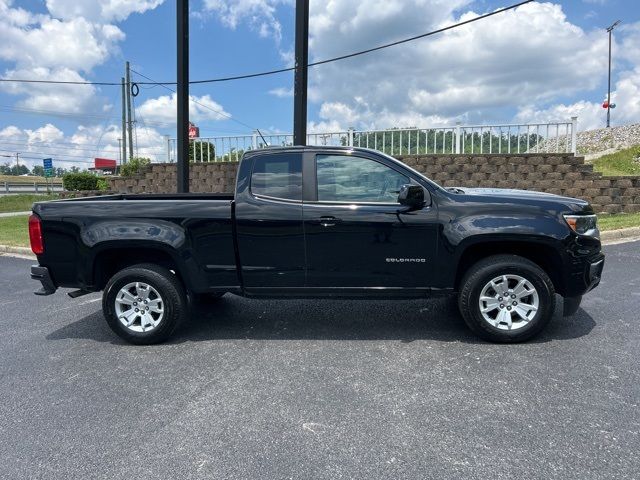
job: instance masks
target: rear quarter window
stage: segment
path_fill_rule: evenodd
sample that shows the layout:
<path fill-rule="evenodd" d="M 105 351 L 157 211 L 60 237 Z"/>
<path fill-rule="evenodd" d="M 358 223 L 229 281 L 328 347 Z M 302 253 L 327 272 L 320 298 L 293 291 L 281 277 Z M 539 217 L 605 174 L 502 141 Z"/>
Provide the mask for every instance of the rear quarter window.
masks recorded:
<path fill-rule="evenodd" d="M 252 194 L 281 199 L 302 201 L 302 155 L 297 153 L 284 153 L 282 154 L 264 155 L 257 157 L 254 161 L 253 169 L 251 177 L 251 190 Z"/>

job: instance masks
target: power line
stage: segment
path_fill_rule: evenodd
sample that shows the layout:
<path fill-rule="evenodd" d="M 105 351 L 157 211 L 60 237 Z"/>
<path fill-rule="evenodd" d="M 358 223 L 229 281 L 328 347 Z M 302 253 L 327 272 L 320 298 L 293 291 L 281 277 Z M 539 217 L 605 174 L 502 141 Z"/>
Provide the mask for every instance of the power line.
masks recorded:
<path fill-rule="evenodd" d="M 32 109 L 24 107 L 19 107 L 0 105 L 0 112 L 16 112 L 21 114 L 36 115 L 47 115 L 65 118 L 66 117 L 94 120 L 109 119 L 121 119 L 117 116 L 102 115 L 97 113 L 82 113 L 59 111 L 52 110 Z M 203 120 L 200 124 L 201 130 L 235 134 L 244 132 L 244 130 L 226 130 L 222 131 L 215 128 L 207 129 L 203 128 L 203 125 L 212 125 L 214 124 L 207 120 Z M 175 127 L 175 123 L 171 123 L 155 121 L 146 121 L 146 125 L 153 126 L 171 128 Z"/>
<path fill-rule="evenodd" d="M 205 108 L 229 119 L 233 121 L 250 129 L 254 130 L 255 128 L 233 117 L 225 112 L 220 111 L 206 105 L 192 98 L 189 100 Z M 161 82 L 158 82 L 154 84 L 160 86 L 173 93 L 177 92 Z M 132 69 L 131 68 L 131 72 L 132 72 L 144 78 L 153 82 L 153 79 Z"/>
<path fill-rule="evenodd" d="M 22 154 L 21 152 L 20 158 L 32 160 L 41 160 L 44 158 L 50 157 L 62 162 L 81 163 L 93 163 L 93 160 L 78 160 L 71 158 L 63 158 L 55 154 L 34 152 L 29 152 L 29 154 Z M 74 157 L 75 158 L 86 158 L 84 157 Z"/>
<path fill-rule="evenodd" d="M 20 147 L 24 149 L 32 147 L 43 147 L 49 149 L 74 150 L 81 151 L 85 151 L 94 152 L 98 151 L 106 153 L 118 153 L 119 151 L 101 147 L 99 145 L 87 144 L 81 144 L 82 146 L 73 146 L 59 145 L 58 147 L 57 143 L 49 144 L 44 143 L 38 144 L 34 143 L 30 143 L 26 141 L 22 142 L 2 141 L 1 140 L 0 145 L 15 145 Z M 83 146 L 91 148 L 85 148 L 81 147 Z"/>
<path fill-rule="evenodd" d="M 63 154 L 52 152 L 29 151 L 20 152 L 21 158 L 23 155 L 42 155 L 45 157 L 50 156 L 57 157 L 61 157 L 78 158 L 85 159 L 89 156 L 81 155 Z M 15 149 L 6 149 L 0 148 L 0 151 L 11 152 L 15 152 Z"/>
<path fill-rule="evenodd" d="M 116 85 L 120 85 L 119 83 L 109 82 L 101 82 L 79 81 L 69 81 L 47 80 L 23 79 L 14 79 L 0 78 L 0 82 L 32 83 L 33 84 L 57 84 L 80 85 L 110 86 Z"/>
<path fill-rule="evenodd" d="M 527 0 L 511 5 L 477 17 L 422 34 L 375 47 L 307 64 L 310 67 L 317 66 L 358 56 L 406 43 L 431 36 L 488 18 L 495 15 L 514 9 L 526 4 L 531 3 L 536 0 Z M 195 80 L 188 83 L 192 84 L 198 84 L 222 82 L 259 77 L 294 71 L 296 67 L 286 67 L 284 68 L 248 74 L 201 80 Z M 62 84 L 83 85 L 93 85 L 120 86 L 120 82 L 98 82 L 76 81 L 31 80 L 23 79 L 12 79 L 0 78 L 0 82 L 37 83 Z M 159 85 L 164 86 L 177 84 L 177 82 L 136 82 L 140 85 Z"/>

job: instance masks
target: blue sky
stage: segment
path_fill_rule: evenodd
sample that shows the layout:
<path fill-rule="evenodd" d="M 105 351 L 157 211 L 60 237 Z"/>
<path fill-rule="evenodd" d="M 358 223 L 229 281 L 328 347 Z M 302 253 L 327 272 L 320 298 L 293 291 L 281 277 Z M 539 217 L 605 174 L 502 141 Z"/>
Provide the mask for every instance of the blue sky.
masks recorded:
<path fill-rule="evenodd" d="M 456 123 L 502 123 L 565 120 L 576 113 L 583 129 L 602 125 L 605 111 L 599 106 L 606 92 L 606 33 L 603 28 L 618 18 L 624 21 L 616 33 L 614 88 L 618 108 L 613 112 L 614 124 L 640 122 L 640 4 L 635 0 L 577 0 L 536 3 L 478 23 L 453 34 L 430 38 L 355 59 L 310 69 L 309 130 L 323 131 L 347 128 L 431 127 Z M 0 77 L 9 78 L 70 79 L 117 82 L 123 74 L 125 60 L 129 60 L 134 70 L 155 80 L 175 80 L 175 2 L 158 0 L 103 0 L 82 3 L 76 0 L 14 1 L 0 0 Z M 120 106 L 120 87 L 71 87 L 0 84 L 0 149 L 4 155 L 16 150 L 54 155 L 70 163 L 86 161 L 96 155 L 116 157 Z M 191 0 L 191 80 L 195 80 L 271 69 L 292 65 L 294 15 L 293 0 Z M 505 6 L 510 2 L 482 0 L 411 0 L 311 1 L 311 58 L 316 60 L 407 37 Z M 292 72 L 262 78 L 193 86 L 190 93 L 198 100 L 193 116 L 203 135 L 249 135 L 254 127 L 269 132 L 292 130 Z M 139 151 L 161 160 L 163 134 L 175 135 L 174 111 L 170 92 L 159 86 L 142 88 L 135 100 Z M 134 73 L 133 81 L 145 79 Z"/>

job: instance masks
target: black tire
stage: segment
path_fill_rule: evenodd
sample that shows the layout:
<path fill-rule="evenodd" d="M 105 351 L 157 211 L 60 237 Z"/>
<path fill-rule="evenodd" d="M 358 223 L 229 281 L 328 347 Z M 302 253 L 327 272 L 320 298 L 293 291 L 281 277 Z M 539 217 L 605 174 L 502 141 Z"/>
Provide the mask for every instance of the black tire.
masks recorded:
<path fill-rule="evenodd" d="M 525 341 L 533 337 L 543 330 L 552 318 L 555 308 L 555 290 L 551 280 L 544 270 L 534 263 L 522 257 L 514 255 L 497 255 L 483 259 L 471 267 L 465 274 L 461 282 L 458 303 L 459 309 L 466 323 L 472 331 L 485 340 L 502 343 L 512 343 Z M 514 330 L 507 330 L 496 327 L 483 317 L 480 307 L 480 295 L 484 287 L 492 280 L 503 275 L 517 275 L 527 280 L 536 289 L 538 296 L 538 310 L 528 323 L 521 327 Z"/>
<path fill-rule="evenodd" d="M 167 269 L 153 264 L 138 264 L 124 269 L 115 274 L 106 285 L 103 295 L 102 308 L 108 325 L 118 336 L 132 344 L 144 345 L 160 343 L 168 339 L 188 316 L 188 305 L 184 287 L 176 276 Z M 160 322 L 153 328 L 145 332 L 136 332 L 125 326 L 119 319 L 115 309 L 116 297 L 122 288 L 132 282 L 142 282 L 154 288 L 161 297 L 164 311 Z"/>

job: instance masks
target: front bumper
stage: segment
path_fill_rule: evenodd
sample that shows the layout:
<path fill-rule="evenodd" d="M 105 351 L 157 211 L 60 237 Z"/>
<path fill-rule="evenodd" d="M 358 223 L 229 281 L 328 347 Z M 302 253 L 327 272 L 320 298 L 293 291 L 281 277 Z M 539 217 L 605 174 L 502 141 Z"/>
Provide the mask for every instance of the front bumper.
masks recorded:
<path fill-rule="evenodd" d="M 40 290 L 35 291 L 34 294 L 43 296 L 46 295 L 50 295 L 56 292 L 57 288 L 51 276 L 47 267 L 43 267 L 38 265 L 31 265 L 31 277 L 33 280 L 37 280 L 41 282 L 42 286 Z"/>
<path fill-rule="evenodd" d="M 587 292 L 596 287 L 600 282 L 604 266 L 605 259 L 603 254 L 602 257 L 590 263 L 586 273 L 586 282 L 588 286 Z"/>
<path fill-rule="evenodd" d="M 600 253 L 587 257 L 575 258 L 565 264 L 564 291 L 560 293 L 565 297 L 573 297 L 583 295 L 595 288 L 600 282 L 604 265 L 604 254 Z"/>

